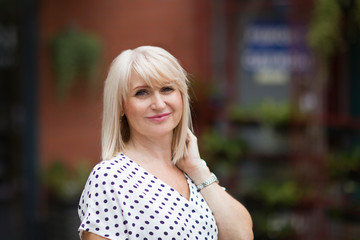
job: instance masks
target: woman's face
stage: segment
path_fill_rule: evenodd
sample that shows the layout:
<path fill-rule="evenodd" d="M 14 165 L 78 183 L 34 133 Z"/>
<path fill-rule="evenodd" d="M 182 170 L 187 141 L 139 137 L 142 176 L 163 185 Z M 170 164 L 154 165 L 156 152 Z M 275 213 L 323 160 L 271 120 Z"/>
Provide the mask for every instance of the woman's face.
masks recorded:
<path fill-rule="evenodd" d="M 124 102 L 124 114 L 126 115 L 130 129 L 130 139 L 136 135 L 138 136 L 155 137 L 163 137 L 168 135 L 172 135 L 174 129 L 179 123 L 181 119 L 183 108 L 182 96 L 179 90 L 173 85 L 166 85 L 152 88 L 145 83 L 145 81 L 135 75 L 130 80 L 130 93 L 128 98 Z"/>

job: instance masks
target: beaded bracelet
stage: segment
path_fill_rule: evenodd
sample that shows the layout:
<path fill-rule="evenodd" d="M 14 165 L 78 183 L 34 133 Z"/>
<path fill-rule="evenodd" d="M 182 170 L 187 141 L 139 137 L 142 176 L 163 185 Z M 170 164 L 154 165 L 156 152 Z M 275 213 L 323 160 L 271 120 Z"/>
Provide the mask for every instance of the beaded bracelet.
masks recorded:
<path fill-rule="evenodd" d="M 219 183 L 219 181 L 214 173 L 212 173 L 212 176 L 208 179 L 202 183 L 196 186 L 198 191 L 199 191 L 215 182 L 218 183 Z"/>

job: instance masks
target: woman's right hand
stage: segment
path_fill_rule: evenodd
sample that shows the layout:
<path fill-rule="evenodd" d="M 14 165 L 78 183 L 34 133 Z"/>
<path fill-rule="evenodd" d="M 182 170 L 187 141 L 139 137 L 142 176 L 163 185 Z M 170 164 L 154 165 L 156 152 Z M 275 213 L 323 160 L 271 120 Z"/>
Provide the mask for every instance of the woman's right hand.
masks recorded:
<path fill-rule="evenodd" d="M 199 150 L 196 137 L 192 132 L 189 128 L 188 130 L 187 143 L 187 156 L 177 162 L 176 166 L 184 172 L 197 184 L 199 184 L 209 178 L 211 175 L 209 168 L 204 163 L 200 156 Z"/>

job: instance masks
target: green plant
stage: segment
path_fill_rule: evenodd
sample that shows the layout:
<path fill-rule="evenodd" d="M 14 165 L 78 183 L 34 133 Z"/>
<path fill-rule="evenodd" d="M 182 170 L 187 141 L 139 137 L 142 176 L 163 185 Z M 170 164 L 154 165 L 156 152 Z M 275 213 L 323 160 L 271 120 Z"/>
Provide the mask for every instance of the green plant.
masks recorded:
<path fill-rule="evenodd" d="M 309 45 L 318 51 L 321 55 L 326 56 L 333 54 L 336 46 L 340 43 L 340 30 L 341 10 L 337 0 L 319 0 L 315 2 L 315 8 L 312 21 L 311 23 L 308 37 Z"/>
<path fill-rule="evenodd" d="M 271 125 L 280 125 L 289 122 L 291 118 L 292 109 L 290 104 L 287 102 L 283 102 L 277 103 L 271 99 L 267 99 L 262 102 L 259 106 L 258 117 L 261 122 Z"/>
<path fill-rule="evenodd" d="M 57 159 L 46 168 L 43 173 L 43 181 L 45 186 L 48 190 L 51 195 L 55 198 L 62 201 L 66 201 L 77 200 L 87 180 L 89 174 L 91 170 L 89 164 L 84 161 L 79 161 L 75 166 L 71 168 L 66 166 L 64 162 L 60 159 Z"/>
<path fill-rule="evenodd" d="M 330 177 L 335 178 L 340 178 L 347 177 L 350 172 L 359 172 L 360 170 L 360 146 L 358 146 L 353 149 L 349 151 L 334 152 L 330 154 L 326 163 L 326 167 L 327 167 L 329 174 Z"/>
<path fill-rule="evenodd" d="M 243 106 L 236 104 L 235 105 L 231 105 L 228 109 L 228 114 L 230 118 L 231 119 L 237 121 L 235 120 L 244 121 L 250 121 L 257 120 L 256 112 L 255 107 Z"/>
<path fill-rule="evenodd" d="M 86 78 L 89 85 L 92 86 L 96 83 L 98 70 L 99 61 L 101 56 L 102 48 L 100 40 L 94 35 L 74 30 L 69 30 L 60 33 L 55 36 L 52 41 L 52 52 L 53 62 L 56 78 L 56 88 L 58 96 L 62 97 L 66 95 L 74 84 L 82 77 Z"/>
<path fill-rule="evenodd" d="M 301 198 L 302 194 L 297 183 L 292 180 L 275 181 L 277 180 L 265 180 L 259 183 L 258 183 L 254 190 L 253 196 L 266 204 L 264 205 L 271 208 L 275 206 L 282 206 L 289 207 L 293 206 L 298 203 Z"/>
<path fill-rule="evenodd" d="M 222 135 L 217 132 L 213 129 L 210 129 L 203 134 L 200 141 L 201 149 L 204 153 L 206 157 L 206 159 L 213 163 L 221 161 L 230 167 L 233 167 L 239 160 L 246 150 L 247 147 L 245 141 L 241 139 Z"/>
<path fill-rule="evenodd" d="M 343 48 L 346 44 L 345 42 L 359 34 L 360 26 L 360 1 L 340 0 L 317 0 L 315 2 L 313 15 L 308 34 L 308 42 L 311 47 L 324 58 L 326 58 L 334 54 L 339 48 Z"/>
<path fill-rule="evenodd" d="M 251 106 L 244 107 L 237 105 L 231 106 L 228 112 L 231 119 L 238 120 L 252 121 L 254 120 L 264 124 L 276 126 L 287 123 L 290 121 L 294 114 L 294 109 L 292 105 L 287 101 L 281 102 L 276 102 L 271 99 L 266 99 Z"/>

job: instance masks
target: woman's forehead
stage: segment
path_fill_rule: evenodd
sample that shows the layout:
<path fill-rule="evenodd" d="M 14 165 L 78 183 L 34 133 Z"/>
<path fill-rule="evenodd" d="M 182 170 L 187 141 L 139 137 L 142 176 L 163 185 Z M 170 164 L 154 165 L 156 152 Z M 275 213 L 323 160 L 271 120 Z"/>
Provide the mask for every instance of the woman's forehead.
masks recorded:
<path fill-rule="evenodd" d="M 147 83 L 141 78 L 135 75 L 133 75 L 130 79 L 129 85 L 131 90 L 132 89 L 133 89 L 139 86 L 146 86 L 149 84 Z"/>
<path fill-rule="evenodd" d="M 169 84 L 175 84 L 175 81 L 172 81 L 166 78 L 158 79 L 154 79 L 150 78 L 148 79 L 144 79 L 135 74 L 131 76 L 129 84 L 131 90 L 140 87 L 151 87 L 149 88 L 160 87 Z"/>

